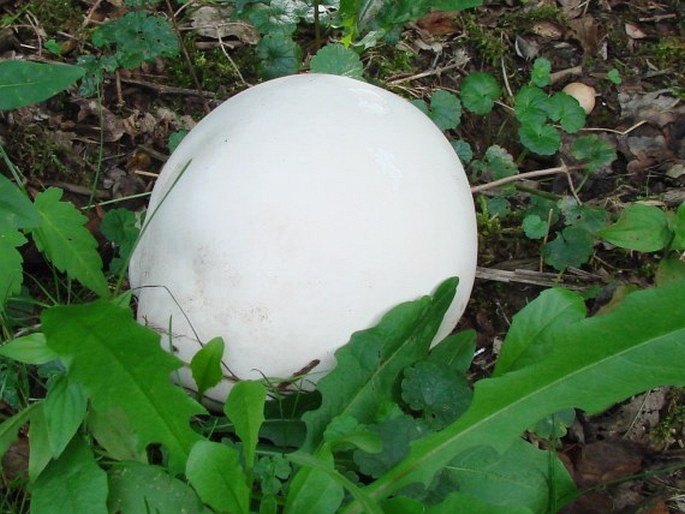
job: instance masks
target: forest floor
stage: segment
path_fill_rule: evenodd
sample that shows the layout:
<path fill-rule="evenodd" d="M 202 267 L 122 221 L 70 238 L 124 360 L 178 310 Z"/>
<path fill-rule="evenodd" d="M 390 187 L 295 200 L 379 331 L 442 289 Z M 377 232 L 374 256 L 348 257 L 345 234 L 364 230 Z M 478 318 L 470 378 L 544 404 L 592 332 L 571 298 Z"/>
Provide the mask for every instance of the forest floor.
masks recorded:
<path fill-rule="evenodd" d="M 476 376 L 487 376 L 513 315 L 545 288 L 559 284 L 583 292 L 591 314 L 610 306 L 613 299 L 631 290 L 655 284 L 660 253 L 620 251 L 605 243 L 596 243 L 587 261 L 560 272 L 542 261 L 541 241 L 527 238 L 520 225 L 528 203 L 525 188 L 541 189 L 553 195 L 568 195 L 573 184 L 585 183 L 573 192 L 579 202 L 615 213 L 638 199 L 668 209 L 675 209 L 685 198 L 685 5 L 675 0 L 530 1 L 500 0 L 457 13 L 433 13 L 405 26 L 397 43 L 379 45 L 362 53 L 365 78 L 408 98 L 428 100 L 435 89 L 458 92 L 464 76 L 473 71 L 488 71 L 504 86 L 505 98 L 487 119 L 464 112 L 461 125 L 447 134 L 468 142 L 477 157 L 494 143 L 508 150 L 522 173 L 554 167 L 573 160 L 567 146 L 548 158 L 522 150 L 506 101 L 527 82 L 535 58 L 544 57 L 551 63 L 553 91 L 577 80 L 596 89 L 596 104 L 584 128 L 616 148 L 617 160 L 585 178 L 580 171 L 554 174 L 518 183 L 525 187 L 507 196 L 507 209 L 496 212 L 498 190 L 486 190 L 477 199 L 480 234 L 479 271 L 472 298 L 460 326 L 478 330 L 478 353 L 471 372 Z M 186 55 L 156 60 L 134 69 L 105 74 L 101 99 L 81 96 L 75 88 L 44 103 L 0 113 L 0 141 L 10 160 L 24 172 L 31 192 L 58 185 L 76 205 L 86 205 L 92 192 L 98 201 L 135 210 L 143 208 L 155 177 L 169 155 L 169 142 L 225 99 L 261 81 L 254 47 L 260 36 L 245 23 L 226 33 L 213 26 L 217 18 L 194 19 L 192 10 L 202 2 L 193 2 L 176 13 Z M 579 412 L 559 448 L 578 485 L 591 490 L 563 512 L 656 514 L 685 511 L 685 391 L 668 388 L 651 390 L 594 417 Z M 0 0 L 0 57 L 51 61 L 57 44 L 63 61 L 73 62 L 78 55 L 99 51 L 88 42 L 88 34 L 103 21 L 121 16 L 128 8 L 115 1 Z M 304 52 L 303 72 L 316 46 L 311 27 L 302 27 L 297 35 Z M 43 264 L 38 253 L 23 256 L 32 274 L 40 278 Z M 107 204 L 89 212 L 94 233 Z M 107 259 L 112 249 L 103 243 L 102 252 Z M 0 162 L 2 173 L 9 175 L 5 163 Z M 164 1 L 156 7 L 166 13 Z M 323 37 L 336 37 L 332 30 Z"/>

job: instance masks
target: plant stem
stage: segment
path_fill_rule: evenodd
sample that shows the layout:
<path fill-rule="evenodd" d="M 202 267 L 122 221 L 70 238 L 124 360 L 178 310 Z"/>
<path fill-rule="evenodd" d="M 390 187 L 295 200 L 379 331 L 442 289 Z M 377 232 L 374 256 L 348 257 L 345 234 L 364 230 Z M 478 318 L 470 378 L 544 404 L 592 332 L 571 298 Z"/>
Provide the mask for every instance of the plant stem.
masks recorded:
<path fill-rule="evenodd" d="M 514 182 L 521 180 L 563 173 L 567 175 L 569 171 L 583 168 L 583 166 L 567 166 L 564 165 L 556 167 L 521 173 L 515 175 L 509 176 L 484 184 L 471 187 L 471 192 L 476 193 L 495 188 Z"/>

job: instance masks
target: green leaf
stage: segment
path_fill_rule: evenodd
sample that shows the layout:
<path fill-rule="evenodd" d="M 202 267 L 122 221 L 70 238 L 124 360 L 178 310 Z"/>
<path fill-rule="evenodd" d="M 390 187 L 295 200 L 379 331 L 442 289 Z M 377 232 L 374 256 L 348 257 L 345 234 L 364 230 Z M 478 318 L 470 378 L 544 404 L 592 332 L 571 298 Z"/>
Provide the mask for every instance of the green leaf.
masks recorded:
<path fill-rule="evenodd" d="M 35 403 L 30 406 L 22 410 L 0 423 L 0 462 L 4 455 L 18 437 L 18 430 L 27 423 L 32 413 L 41 403 Z"/>
<path fill-rule="evenodd" d="M 100 48 L 114 46 L 116 50 L 113 58 L 119 66 L 129 69 L 138 68 L 145 62 L 150 62 L 160 57 L 173 57 L 177 55 L 180 48 L 178 39 L 174 30 L 168 19 L 162 16 L 155 16 L 143 11 L 129 12 L 122 17 L 108 22 L 97 28 L 93 33 L 91 39 L 94 45 Z"/>
<path fill-rule="evenodd" d="M 261 34 L 282 34 L 289 35 L 295 32 L 301 15 L 306 14 L 298 4 L 298 0 L 272 0 L 267 3 L 256 3 L 250 7 L 247 13 L 248 20 L 258 29 Z"/>
<path fill-rule="evenodd" d="M 479 6 L 483 4 L 483 0 L 435 0 L 431 2 L 432 7 L 436 10 L 447 11 L 447 12 L 458 11 L 475 7 Z"/>
<path fill-rule="evenodd" d="M 106 505 L 108 490 L 106 474 L 97 464 L 91 450 L 81 438 L 75 438 L 58 460 L 52 462 L 37 479 L 32 488 L 31 509 L 31 514 L 107 514 L 108 510 Z"/>
<path fill-rule="evenodd" d="M 607 72 L 607 77 L 613 84 L 617 85 L 621 84 L 622 80 L 620 74 L 620 72 L 616 69 L 612 69 Z"/>
<path fill-rule="evenodd" d="M 523 145 L 530 150 L 540 155 L 553 155 L 559 150 L 561 142 L 561 138 L 557 129 L 550 125 L 542 123 L 524 123 L 519 129 L 519 137 Z"/>
<path fill-rule="evenodd" d="M 546 244 L 542 248 L 542 254 L 544 258 L 544 262 L 559 271 L 563 271 L 568 267 L 578 267 L 586 263 L 589 259 L 593 252 L 594 243 L 594 239 L 590 233 L 584 229 L 576 227 L 566 227 L 554 240 Z"/>
<path fill-rule="evenodd" d="M 128 417 L 122 408 L 114 408 L 104 413 L 100 413 L 91 411 L 87 421 L 90 432 L 97 441 L 106 451 L 111 458 L 123 461 L 135 461 L 143 463 L 147 463 L 147 458 L 145 448 L 141 449 L 136 435 L 131 428 Z"/>
<path fill-rule="evenodd" d="M 145 514 L 158 513 L 162 514 L 203 513 L 208 513 L 193 490 L 185 483 L 173 477 L 160 467 L 132 462 L 123 464 L 112 467 L 108 474 L 109 493 L 108 500 L 109 512 L 127 514 Z"/>
<path fill-rule="evenodd" d="M 58 357 L 56 353 L 48 347 L 43 333 L 35 333 L 9 341 L 7 344 L 0 347 L 0 356 L 7 357 L 25 364 L 40 365 L 52 361 Z"/>
<path fill-rule="evenodd" d="M 518 173 L 518 168 L 512 156 L 507 150 L 500 146 L 496 145 L 491 145 L 485 152 L 485 158 L 484 162 L 480 161 L 474 161 L 472 165 L 475 171 L 487 172 L 492 179 L 498 179 L 514 175 Z"/>
<path fill-rule="evenodd" d="M 51 64 L 14 60 L 0 61 L 0 110 L 9 110 L 40 102 L 46 100 L 71 86 L 84 75 L 84 71 L 81 67 L 64 64 Z"/>
<path fill-rule="evenodd" d="M 602 229 L 597 233 L 605 240 L 618 247 L 645 252 L 651 252 L 663 249 L 669 243 L 671 236 L 667 215 L 659 207 L 636 203 L 624 209 L 616 223 Z"/>
<path fill-rule="evenodd" d="M 534 514 L 534 511 L 526 507 L 509 505 L 504 507 L 498 507 L 483 501 L 476 497 L 458 492 L 450 495 L 441 503 L 437 505 L 428 507 L 425 514 L 453 514 L 457 513 L 480 514 Z"/>
<path fill-rule="evenodd" d="M 545 336 L 548 332 L 557 330 L 564 326 L 576 323 L 584 318 L 586 313 L 585 305 L 581 296 L 574 292 L 559 288 L 553 288 L 542 292 L 538 297 L 513 316 L 510 328 L 506 336 L 492 376 L 495 377 L 531 365 L 543 357 L 546 352 L 550 350 L 539 343 L 531 344 L 536 341 L 547 340 Z"/>
<path fill-rule="evenodd" d="M 105 297 L 109 292 L 107 282 L 102 271 L 102 262 L 97 250 L 97 241 L 84 226 L 87 220 L 71 203 L 60 201 L 63 191 L 57 188 L 49 188 L 36 196 L 35 205 L 42 219 L 40 226 L 31 230 L 36 245 L 41 252 L 60 270 L 100 295 Z"/>
<path fill-rule="evenodd" d="M 504 453 L 499 454 L 490 447 L 484 446 L 473 448 L 448 465 L 446 469 L 449 474 L 457 483 L 460 492 L 473 496 L 486 503 L 501 507 L 527 507 L 533 512 L 550 512 L 550 493 L 559 501 L 571 498 L 576 491 L 572 480 L 562 462 L 550 452 L 537 449 L 523 439 L 517 438 Z"/>
<path fill-rule="evenodd" d="M 522 227 L 527 238 L 535 240 L 543 238 L 548 233 L 549 227 L 547 221 L 542 219 L 536 214 L 530 214 L 525 217 L 522 223 Z"/>
<path fill-rule="evenodd" d="M 472 362 L 476 348 L 477 333 L 473 330 L 464 330 L 464 331 L 448 336 L 431 349 L 428 359 L 429 362 L 443 363 L 451 369 L 460 373 L 466 373 Z"/>
<path fill-rule="evenodd" d="M 224 340 L 220 337 L 215 337 L 205 344 L 191 359 L 190 366 L 193 378 L 197 387 L 197 392 L 199 399 L 203 396 L 205 391 L 216 385 L 222 380 L 223 376 L 221 365 L 224 352 Z"/>
<path fill-rule="evenodd" d="M 557 92 L 547 101 L 546 106 L 548 116 L 555 122 L 560 122 L 562 128 L 568 133 L 576 133 L 585 126 L 586 114 L 584 110 L 576 99 L 562 92 Z"/>
<path fill-rule="evenodd" d="M 311 73 L 325 73 L 345 76 L 356 79 L 363 80 L 363 65 L 357 52 L 340 44 L 329 44 L 320 49 L 311 59 L 310 66 Z"/>
<path fill-rule="evenodd" d="M 39 214 L 35 207 L 24 192 L 5 176 L 0 173 L 0 231 L 4 231 L 10 229 L 25 229 L 37 227 L 42 222 Z"/>
<path fill-rule="evenodd" d="M 547 95 L 539 88 L 532 86 L 523 86 L 518 92 L 515 97 L 515 116 L 522 125 L 537 126 L 543 125 L 547 118 L 547 111 L 546 106 L 548 99 Z"/>
<path fill-rule="evenodd" d="M 120 270 L 121 266 L 125 264 L 133 250 L 139 235 L 140 229 L 137 225 L 138 221 L 135 214 L 128 209 L 122 208 L 107 211 L 101 221 L 99 229 L 101 233 L 118 247 L 118 257 L 114 258 L 110 266 L 110 271 L 115 274 Z"/>
<path fill-rule="evenodd" d="M 23 282 L 23 258 L 20 252 L 16 248 L 24 245 L 28 241 L 19 231 L 11 229 L 0 230 L 0 269 L 2 269 L 2 274 L 0 274 L 0 313 L 3 309 L 5 304 L 9 298 L 21 292 L 21 286 Z"/>
<path fill-rule="evenodd" d="M 475 114 L 482 115 L 488 114 L 492 110 L 495 101 L 499 99 L 501 95 L 501 90 L 496 80 L 492 75 L 482 72 L 472 72 L 466 77 L 462 83 L 460 96 L 465 108 Z"/>
<path fill-rule="evenodd" d="M 464 164 L 468 164 L 473 158 L 473 151 L 470 144 L 466 141 L 460 139 L 458 140 L 451 140 L 450 142 L 460 160 Z"/>
<path fill-rule="evenodd" d="M 676 282 L 685 280 L 685 262 L 676 257 L 668 257 L 660 261 L 656 271 L 655 280 L 656 284 L 660 286 Z"/>
<path fill-rule="evenodd" d="M 54 381 L 43 403 L 43 411 L 48 431 L 48 439 L 53 457 L 58 458 L 74 436 L 85 417 L 87 406 L 87 398 L 79 384 L 70 382 L 66 376 L 62 376 Z"/>
<path fill-rule="evenodd" d="M 112 409 L 120 409 L 126 413 L 131 427 L 138 436 L 139 450 L 152 443 L 162 444 L 168 452 L 170 469 L 174 471 L 182 470 L 191 447 L 200 436 L 190 428 L 189 420 L 192 416 L 204 412 L 203 408 L 187 396 L 182 389 L 170 383 L 170 373 L 182 365 L 181 361 L 161 349 L 159 334 L 138 324 L 128 310 L 102 300 L 89 304 L 52 307 L 44 311 L 41 317 L 48 344 L 66 364 L 69 378 L 81 385 L 89 398 L 93 409 L 99 413 L 106 413 Z"/>
<path fill-rule="evenodd" d="M 194 444 L 187 462 L 186 475 L 189 481 L 204 503 L 208 505 L 218 512 L 228 512 L 234 514 L 249 513 L 250 492 L 245 474 L 240 463 L 240 455 L 239 451 L 224 444 L 202 440 Z"/>
<path fill-rule="evenodd" d="M 531 74 L 531 80 L 534 85 L 540 87 L 544 87 L 550 84 L 551 79 L 550 75 L 551 71 L 551 64 L 549 60 L 543 57 L 540 57 L 535 60 L 533 64 L 533 68 Z"/>
<path fill-rule="evenodd" d="M 432 297 L 427 296 L 415 301 L 401 304 L 386 314 L 374 328 L 354 333 L 349 343 L 336 352 L 337 367 L 318 382 L 318 389 L 322 396 L 322 403 L 318 410 L 306 412 L 302 417 L 308 430 L 304 449 L 310 451 L 320 443 L 326 427 L 334 417 L 342 415 L 352 416 L 362 423 L 372 422 L 377 409 L 383 402 L 392 400 L 395 381 L 402 370 L 425 356 L 446 311 L 454 297 L 458 280 L 454 278 L 445 281 L 437 289 Z"/>
<path fill-rule="evenodd" d="M 350 416 L 338 416 L 331 421 L 324 432 L 324 442 L 329 444 L 335 450 L 344 450 L 358 448 L 366 452 L 373 453 L 381 452 L 382 444 L 380 439 L 376 434 L 371 431 L 367 425 L 360 424 L 356 419 Z"/>
<path fill-rule="evenodd" d="M 537 422 L 530 430 L 538 437 L 551 442 L 557 441 L 566 435 L 569 427 L 572 425 L 576 417 L 576 413 L 574 409 L 565 409 L 548 416 Z"/>
<path fill-rule="evenodd" d="M 259 381 L 241 381 L 233 385 L 224 407 L 224 412 L 234 426 L 235 432 L 243 444 L 244 460 L 248 475 L 252 473 L 261 425 L 264 421 L 264 408 L 266 397 L 266 387 Z"/>
<path fill-rule="evenodd" d="M 260 40 L 256 47 L 256 50 L 259 61 L 258 70 L 261 77 L 265 79 L 270 79 L 282 76 L 294 74 L 298 72 L 301 64 L 301 50 L 297 44 L 288 36 L 280 33 L 269 33 Z"/>
<path fill-rule="evenodd" d="M 383 509 L 383 512 L 395 514 L 425 514 L 425 505 L 418 501 L 412 498 L 401 496 L 397 496 L 382 502 L 381 505 Z"/>
<path fill-rule="evenodd" d="M 682 202 L 675 214 L 670 220 L 670 229 L 673 234 L 673 238 L 670 244 L 670 248 L 677 250 L 685 250 L 685 202 Z"/>
<path fill-rule="evenodd" d="M 28 468 L 28 474 L 30 482 L 35 482 L 40 475 L 52 460 L 53 454 L 49 439 L 48 428 L 43 407 L 43 402 L 37 404 L 37 408 L 31 415 L 29 431 L 29 447 L 30 445 Z"/>
<path fill-rule="evenodd" d="M 431 95 L 430 106 L 426 113 L 442 131 L 456 128 L 459 125 L 461 116 L 461 104 L 458 98 L 453 94 L 447 91 L 441 90 L 437 90 Z"/>
<path fill-rule="evenodd" d="M 586 161 L 586 169 L 588 173 L 593 173 L 603 166 L 607 166 L 613 162 L 617 157 L 615 147 L 610 144 L 605 142 L 596 135 L 586 135 L 578 138 L 571 144 L 571 152 L 575 159 Z"/>
<path fill-rule="evenodd" d="M 580 408 L 592 414 L 641 391 L 664 385 L 682 386 L 685 382 L 682 363 L 685 358 L 685 290 L 680 283 L 669 286 L 630 294 L 614 311 L 545 332 L 543 340 L 531 342 L 531 346 L 541 344 L 551 349 L 535 364 L 498 377 L 481 380 L 475 384 L 473 401 L 468 411 L 454 423 L 445 429 L 414 442 L 409 456 L 365 490 L 374 498 L 385 498 L 402 487 L 417 482 L 428 484 L 436 473 L 466 451 L 487 444 L 502 454 L 525 429 L 545 416 L 566 408 Z M 347 514 L 361 512 L 360 505 L 353 504 L 343 512 Z M 587 343 L 600 340 L 601 344 Z"/>
<path fill-rule="evenodd" d="M 419 362 L 404 370 L 404 377 L 401 383 L 401 398 L 412 410 L 421 412 L 429 427 L 439 430 L 452 422 L 465 411 L 471 400 L 472 394 L 464 375 L 453 370 L 445 363 L 430 361 Z"/>

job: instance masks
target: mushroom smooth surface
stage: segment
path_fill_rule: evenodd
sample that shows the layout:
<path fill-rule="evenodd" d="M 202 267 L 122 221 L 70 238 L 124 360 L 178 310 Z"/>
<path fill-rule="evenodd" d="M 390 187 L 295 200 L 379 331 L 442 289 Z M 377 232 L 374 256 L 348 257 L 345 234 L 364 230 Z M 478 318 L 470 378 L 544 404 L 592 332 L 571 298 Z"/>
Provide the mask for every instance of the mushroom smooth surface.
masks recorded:
<path fill-rule="evenodd" d="M 457 275 L 461 282 L 435 342 L 451 332 L 468 302 L 475 275 L 477 242 L 475 211 L 467 178 L 453 148 L 433 122 L 405 99 L 368 83 L 333 75 L 307 74 L 275 79 L 244 91 L 223 103 L 190 131 L 167 162 L 154 188 L 147 212 L 151 219 L 130 263 L 130 284 L 138 299 L 138 320 L 162 332 L 162 346 L 172 345 L 177 356 L 187 363 L 201 347 L 200 342 L 222 335 L 226 345 L 223 362 L 239 379 L 287 378 L 316 360 L 321 361 L 306 378 L 314 381 L 335 366 L 334 352 L 356 331 L 373 326 L 392 306 L 432 292 L 445 278 Z M 206 393 L 211 400 L 224 401 L 232 383 L 227 379 Z M 187 365 L 179 376 L 184 387 L 195 388 Z"/>

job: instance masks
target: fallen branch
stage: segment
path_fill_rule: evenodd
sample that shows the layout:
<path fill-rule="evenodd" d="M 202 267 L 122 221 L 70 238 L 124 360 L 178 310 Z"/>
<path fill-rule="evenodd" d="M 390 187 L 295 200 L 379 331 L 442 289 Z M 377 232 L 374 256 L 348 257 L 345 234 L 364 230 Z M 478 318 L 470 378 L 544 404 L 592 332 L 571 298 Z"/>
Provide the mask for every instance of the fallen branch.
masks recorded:
<path fill-rule="evenodd" d="M 521 173 L 503 178 L 484 184 L 471 187 L 471 192 L 476 193 L 491 189 L 497 188 L 510 183 L 522 180 L 558 174 L 566 174 L 568 177 L 570 171 L 585 167 L 581 165 L 571 166 L 562 165 L 557 167 L 550 168 Z"/>

